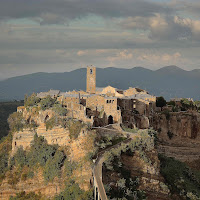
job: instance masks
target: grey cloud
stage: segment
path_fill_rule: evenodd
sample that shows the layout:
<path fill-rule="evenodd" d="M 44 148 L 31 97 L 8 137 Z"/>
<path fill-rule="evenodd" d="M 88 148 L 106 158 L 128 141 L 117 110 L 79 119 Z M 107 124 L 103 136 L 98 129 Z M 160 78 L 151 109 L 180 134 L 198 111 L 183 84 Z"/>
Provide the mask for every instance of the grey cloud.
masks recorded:
<path fill-rule="evenodd" d="M 151 17 L 130 17 L 120 21 L 119 24 L 122 28 L 135 30 L 136 29 L 143 30 L 147 32 L 150 39 L 155 40 L 166 41 L 171 44 L 169 40 L 179 40 L 184 43 L 185 40 L 199 40 L 200 38 L 200 20 L 194 20 L 186 18 L 182 18 L 177 16 L 172 16 L 156 14 L 155 16 Z"/>
<path fill-rule="evenodd" d="M 93 14 L 105 17 L 116 17 L 139 16 L 152 16 L 156 13 L 168 13 L 173 12 L 173 8 L 167 6 L 160 3 L 155 3 L 144 0 L 123 0 L 125 1 L 117 0 L 70 0 L 1 0 L 0 5 L 0 19 L 19 18 L 40 18 L 40 24 L 51 24 L 64 23 L 67 19 L 69 20 L 85 16 L 89 14 Z"/>

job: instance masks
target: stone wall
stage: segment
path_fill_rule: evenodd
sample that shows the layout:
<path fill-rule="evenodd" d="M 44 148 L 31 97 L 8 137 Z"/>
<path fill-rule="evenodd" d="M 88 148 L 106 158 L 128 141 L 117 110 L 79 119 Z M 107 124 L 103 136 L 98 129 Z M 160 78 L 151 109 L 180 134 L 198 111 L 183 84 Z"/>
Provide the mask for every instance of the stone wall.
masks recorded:
<path fill-rule="evenodd" d="M 86 107 L 92 109 L 90 110 L 94 110 L 98 109 L 96 110 L 101 111 L 104 107 L 105 100 L 103 96 L 97 95 L 93 95 L 95 96 L 92 96 L 88 98 L 87 97 L 86 103 Z"/>

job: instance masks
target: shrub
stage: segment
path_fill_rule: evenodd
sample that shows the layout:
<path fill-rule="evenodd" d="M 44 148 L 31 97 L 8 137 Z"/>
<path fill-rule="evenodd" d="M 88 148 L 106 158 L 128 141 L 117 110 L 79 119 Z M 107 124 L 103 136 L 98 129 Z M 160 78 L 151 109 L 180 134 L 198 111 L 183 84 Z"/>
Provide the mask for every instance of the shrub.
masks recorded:
<path fill-rule="evenodd" d="M 162 97 L 157 97 L 156 101 L 156 105 L 157 107 L 161 107 L 161 108 L 165 106 L 166 106 L 166 99 L 165 101 L 164 97 L 160 96 Z"/>
<path fill-rule="evenodd" d="M 66 158 L 63 152 L 57 150 L 55 154 L 52 158 L 48 159 L 48 161 L 46 163 L 43 174 L 44 174 L 44 177 L 47 182 L 50 181 L 52 181 L 56 176 L 59 177 L 60 177 L 60 172 L 61 168 L 63 165 L 65 158 Z"/>
<path fill-rule="evenodd" d="M 9 200 L 42 200 L 43 199 L 41 195 L 42 194 L 36 194 L 33 192 L 31 192 L 27 194 L 23 191 L 24 192 L 17 193 L 15 197 L 11 196 Z"/>
<path fill-rule="evenodd" d="M 164 114 L 167 120 L 171 119 L 170 118 L 170 112 L 167 110 L 163 111 L 162 114 Z"/>
<path fill-rule="evenodd" d="M 200 181 L 200 177 L 196 176 L 192 169 L 189 168 L 186 164 L 172 158 L 165 157 L 164 155 L 159 155 L 159 157 L 161 165 L 161 173 L 165 179 L 172 193 L 176 193 L 186 197 L 185 195 L 191 193 L 198 197 L 199 199 L 200 197 L 200 189 L 199 185 Z M 182 191 L 185 191 L 183 194 Z M 191 194 L 189 195 L 192 196 Z"/>
<path fill-rule="evenodd" d="M 29 96 L 25 95 L 24 104 L 25 107 L 37 105 L 40 101 L 40 97 L 39 99 L 35 93 L 33 93 L 33 94 Z"/>
<path fill-rule="evenodd" d="M 63 165 L 66 158 L 66 156 L 64 152 L 60 150 L 59 150 L 57 145 L 48 145 L 46 140 L 42 136 L 38 137 L 35 133 L 34 139 L 31 144 L 31 146 L 30 151 L 26 152 L 22 148 L 18 148 L 18 149 L 16 153 L 10 161 L 11 165 L 11 167 L 15 165 L 18 169 L 19 170 L 17 170 L 22 179 L 22 180 L 26 180 L 28 178 L 32 178 L 34 175 L 34 171 L 33 173 L 32 168 L 36 167 L 39 165 L 43 167 L 44 169 L 43 174 L 46 181 L 46 182 L 51 181 L 56 177 L 60 177 L 61 172 L 61 168 Z M 12 173 L 10 178 L 15 184 L 16 182 L 14 179 L 18 178 L 18 176 L 14 176 Z M 27 168 L 28 165 L 28 170 Z"/>
<path fill-rule="evenodd" d="M 55 104 L 53 108 L 54 112 L 58 114 L 60 116 L 66 116 L 67 112 L 67 109 L 63 107 L 61 107 L 63 106 L 59 104 Z"/>
<path fill-rule="evenodd" d="M 47 97 L 41 100 L 40 103 L 41 109 L 44 110 L 48 109 L 52 107 L 53 107 L 54 103 L 55 105 L 56 99 L 54 99 L 49 96 L 47 96 Z"/>
<path fill-rule="evenodd" d="M 31 144 L 31 146 L 30 150 L 27 154 L 27 164 L 30 166 L 35 166 L 38 162 L 41 166 L 45 166 L 46 163 L 48 159 L 53 158 L 54 154 L 55 156 L 56 151 L 58 148 L 58 146 L 54 145 L 48 145 L 46 139 L 45 141 L 44 137 L 38 137 L 35 133 L 34 140 Z"/>
<path fill-rule="evenodd" d="M 80 132 L 84 125 L 81 121 L 69 120 L 66 125 L 68 127 L 70 135 L 70 139 L 76 139 L 78 137 Z"/>
<path fill-rule="evenodd" d="M 91 200 L 92 198 L 92 190 L 88 191 L 85 191 L 81 190 L 77 183 L 76 184 L 73 180 L 69 180 L 71 181 L 66 182 L 66 185 L 65 190 L 55 197 L 54 200 Z"/>
<path fill-rule="evenodd" d="M 171 101 L 166 104 L 173 106 L 174 108 L 175 104 L 175 101 Z"/>
<path fill-rule="evenodd" d="M 17 167 L 23 168 L 24 166 L 24 164 L 25 166 L 27 162 L 26 157 L 25 150 L 24 152 L 23 147 L 19 147 L 17 150 L 17 152 L 15 154 L 13 158 L 15 166 L 19 166 Z"/>
<path fill-rule="evenodd" d="M 0 144 L 0 182 L 2 181 L 4 177 L 6 172 L 8 169 L 8 165 L 9 153 L 12 147 L 12 137 L 10 133 L 9 135 L 1 139 Z"/>
<path fill-rule="evenodd" d="M 46 127 L 46 131 L 47 130 L 51 129 L 57 125 L 58 125 L 58 120 L 57 116 L 55 116 L 45 122 Z"/>
<path fill-rule="evenodd" d="M 174 134 L 170 131 L 168 131 L 167 134 L 170 140 L 173 138 Z"/>
<path fill-rule="evenodd" d="M 67 177 L 71 177 L 73 173 L 73 169 L 74 171 L 77 167 L 77 163 L 73 162 L 68 161 L 70 160 L 65 159 L 64 164 L 64 171 Z"/>
<path fill-rule="evenodd" d="M 14 132 L 15 131 L 22 131 L 25 123 L 25 121 L 22 114 L 23 113 L 15 112 L 13 113 L 9 116 L 8 121 L 10 129 L 10 130 Z"/>

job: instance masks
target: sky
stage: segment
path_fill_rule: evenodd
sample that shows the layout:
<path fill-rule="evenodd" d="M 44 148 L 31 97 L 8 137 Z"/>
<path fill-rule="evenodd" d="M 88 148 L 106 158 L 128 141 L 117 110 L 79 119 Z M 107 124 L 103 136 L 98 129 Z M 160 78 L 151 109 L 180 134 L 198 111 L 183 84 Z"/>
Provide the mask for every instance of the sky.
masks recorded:
<path fill-rule="evenodd" d="M 131 68 L 139 66 L 154 70 L 158 69 L 165 66 L 175 65 L 186 70 L 200 69 L 200 0 L 0 0 L 0 79 L 4 79 L 15 76 L 38 72 L 64 72 L 92 65 L 102 68 L 108 67 L 127 68 Z"/>

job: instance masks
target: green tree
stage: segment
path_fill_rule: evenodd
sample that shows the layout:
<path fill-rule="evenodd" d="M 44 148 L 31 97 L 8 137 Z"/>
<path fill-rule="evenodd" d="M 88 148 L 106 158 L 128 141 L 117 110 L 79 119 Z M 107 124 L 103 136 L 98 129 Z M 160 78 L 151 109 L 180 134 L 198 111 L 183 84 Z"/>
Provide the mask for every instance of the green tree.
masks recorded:
<path fill-rule="evenodd" d="M 33 166 L 37 164 L 38 162 L 41 166 L 45 166 L 45 165 L 48 159 L 52 158 L 55 154 L 58 147 L 57 145 L 48 145 L 46 140 L 42 136 L 38 137 L 35 133 L 34 140 L 31 145 L 31 148 L 27 155 L 27 161 L 29 165 L 29 166 Z"/>
<path fill-rule="evenodd" d="M 58 115 L 62 116 L 66 116 L 67 112 L 67 109 L 62 107 L 62 105 L 60 104 L 55 104 L 53 108 L 53 109 Z"/>
<path fill-rule="evenodd" d="M 23 113 L 15 112 L 11 114 L 8 119 L 9 127 L 11 131 L 18 131 L 23 130 L 23 128 L 25 121 L 22 114 Z"/>
<path fill-rule="evenodd" d="M 40 105 L 42 110 L 45 110 L 50 108 L 53 107 L 54 103 L 55 105 L 56 99 L 50 98 L 52 97 L 48 95 L 48 96 L 40 101 Z"/>
<path fill-rule="evenodd" d="M 162 97 L 157 97 L 156 101 L 156 105 L 157 107 L 161 107 L 161 108 L 165 106 L 166 106 L 166 99 L 165 101 L 164 97 L 160 96 Z"/>
<path fill-rule="evenodd" d="M 61 172 L 60 173 L 61 168 L 63 165 L 65 158 L 66 158 L 63 152 L 58 150 L 57 150 L 54 156 L 47 161 L 44 169 L 44 177 L 47 182 L 50 181 L 52 181 L 56 176 L 59 177 Z"/>
<path fill-rule="evenodd" d="M 72 180 L 70 180 L 66 182 L 66 186 L 64 191 L 59 194 L 59 195 L 54 198 L 54 200 L 91 200 L 92 198 L 92 191 L 86 191 L 86 192 L 80 189 L 80 188 L 77 183 L 76 183 Z"/>
<path fill-rule="evenodd" d="M 34 93 L 29 96 L 25 95 L 24 104 L 25 107 L 29 106 L 33 106 L 38 104 L 40 101 L 40 97 L 39 99 L 35 93 Z"/>

